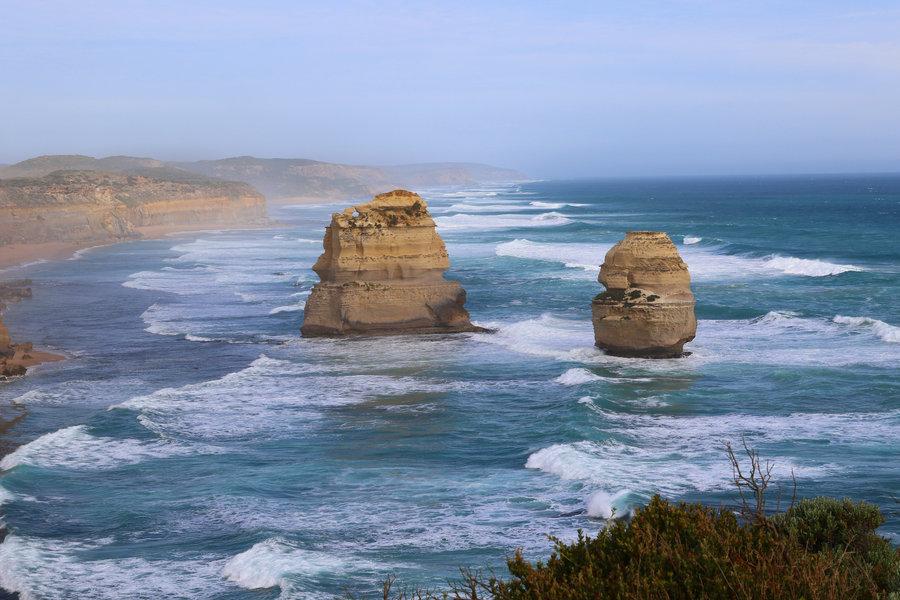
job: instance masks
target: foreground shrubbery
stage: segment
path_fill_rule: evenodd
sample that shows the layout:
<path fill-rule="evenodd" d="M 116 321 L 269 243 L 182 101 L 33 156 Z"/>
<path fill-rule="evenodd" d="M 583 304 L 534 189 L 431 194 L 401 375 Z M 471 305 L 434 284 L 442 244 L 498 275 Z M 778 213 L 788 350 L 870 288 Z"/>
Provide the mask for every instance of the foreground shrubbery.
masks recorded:
<path fill-rule="evenodd" d="M 508 563 L 511 577 L 503 580 L 464 572 L 464 579 L 444 593 L 398 591 L 392 581 L 386 582 L 384 597 L 398 600 L 494 598 L 498 600 L 663 599 L 719 598 L 724 599 L 822 599 L 887 598 L 900 600 L 900 551 L 874 532 L 884 521 L 879 509 L 871 504 L 819 497 L 793 503 L 787 511 L 767 517 L 763 508 L 770 467 L 759 470 L 758 456 L 747 450 L 754 466 L 745 478 L 738 468 L 734 478 L 742 495 L 749 490 L 756 500 L 754 508 L 745 502 L 740 515 L 728 510 L 710 508 L 699 504 L 671 503 L 657 496 L 627 521 L 614 521 L 592 538 L 581 534 L 573 544 L 554 539 L 555 550 L 546 562 L 529 563 L 519 552 Z"/>
<path fill-rule="evenodd" d="M 590 598 L 878 598 L 900 589 L 900 554 L 873 531 L 881 522 L 880 512 L 873 506 L 824 498 L 802 501 L 781 516 L 742 525 L 734 514 L 694 504 L 671 504 L 656 496 L 628 522 L 616 522 L 593 538 L 581 536 L 571 545 L 556 541 L 555 551 L 547 562 L 533 565 L 517 554 L 508 564 L 513 578 L 505 582 L 489 581 L 480 588 L 495 598 L 556 600 Z"/>

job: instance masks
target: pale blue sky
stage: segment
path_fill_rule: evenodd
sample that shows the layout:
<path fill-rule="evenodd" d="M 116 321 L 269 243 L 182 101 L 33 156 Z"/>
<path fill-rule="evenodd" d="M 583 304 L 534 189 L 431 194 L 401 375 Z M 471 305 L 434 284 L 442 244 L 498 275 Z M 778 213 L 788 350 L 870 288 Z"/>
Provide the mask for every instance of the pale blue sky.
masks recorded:
<path fill-rule="evenodd" d="M 355 2 L 111 0 L 0 0 L 0 162 L 12 162 L 43 153 L 128 154 L 174 159 L 216 158 L 244 154 L 375 164 L 452 160 L 479 161 L 519 168 L 541 177 L 806 172 L 900 171 L 900 2 L 717 2 L 704 0 L 600 2 Z"/>

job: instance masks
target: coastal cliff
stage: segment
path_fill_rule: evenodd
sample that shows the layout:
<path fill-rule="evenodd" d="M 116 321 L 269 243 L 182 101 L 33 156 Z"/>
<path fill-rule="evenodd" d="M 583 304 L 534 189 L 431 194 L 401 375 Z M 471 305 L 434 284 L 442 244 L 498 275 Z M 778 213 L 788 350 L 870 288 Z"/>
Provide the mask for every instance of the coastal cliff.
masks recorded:
<path fill-rule="evenodd" d="M 606 255 L 598 279 L 607 289 L 592 301 L 592 311 L 596 345 L 610 354 L 629 357 L 668 358 L 683 356 L 683 344 L 694 339 L 697 325 L 694 309 L 695 301 L 690 288 L 690 275 L 675 246 L 667 235 L 661 232 L 636 231 L 627 233 L 625 239 L 611 248 Z"/>
<path fill-rule="evenodd" d="M 43 176 L 0 180 L 0 247 L 47 244 L 68 244 L 78 246 L 116 242 L 141 237 L 152 229 L 251 226 L 266 222 L 265 199 L 246 183 L 220 181 L 167 169 L 158 169 L 142 174 L 135 174 L 89 171 L 55 171 Z"/>
<path fill-rule="evenodd" d="M 312 290 L 305 307 L 305 319 L 300 332 L 307 337 L 358 334 L 426 333 L 447 333 L 482 330 L 472 325 L 464 306 L 466 295 L 460 283 L 444 279 L 443 273 L 450 267 L 445 245 L 437 232 L 424 200 L 416 194 L 405 190 L 396 190 L 375 197 L 371 202 L 346 209 L 333 215 L 323 240 L 324 251 L 313 267 L 321 280 Z"/>

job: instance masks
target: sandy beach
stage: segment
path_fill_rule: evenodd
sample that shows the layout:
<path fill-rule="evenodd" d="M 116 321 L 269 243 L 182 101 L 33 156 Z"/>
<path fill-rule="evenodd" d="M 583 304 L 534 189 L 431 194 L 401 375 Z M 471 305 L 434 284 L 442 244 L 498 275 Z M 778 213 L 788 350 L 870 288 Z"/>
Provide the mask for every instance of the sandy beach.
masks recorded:
<path fill-rule="evenodd" d="M 0 278 L 4 277 L 4 272 L 21 267 L 38 261 L 63 260 L 71 257 L 80 250 L 134 241 L 158 239 L 173 235 L 184 233 L 208 231 L 228 231 L 281 226 L 278 222 L 272 221 L 266 224 L 239 226 L 218 226 L 207 224 L 191 226 L 152 226 L 135 228 L 141 236 L 132 240 L 110 241 L 105 243 L 101 240 L 86 241 L 82 243 L 72 242 L 57 242 L 30 244 L 13 244 L 0 247 Z M 309 200 L 308 204 L 314 203 Z"/>

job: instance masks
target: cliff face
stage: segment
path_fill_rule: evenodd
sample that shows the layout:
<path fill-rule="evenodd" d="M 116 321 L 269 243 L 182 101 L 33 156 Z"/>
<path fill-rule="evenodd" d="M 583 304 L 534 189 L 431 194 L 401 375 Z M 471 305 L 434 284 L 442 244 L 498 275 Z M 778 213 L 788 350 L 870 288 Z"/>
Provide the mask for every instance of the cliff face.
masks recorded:
<path fill-rule="evenodd" d="M 212 180 L 187 174 L 174 174 L 161 171 L 151 175 L 139 175 L 90 171 L 57 171 L 41 177 L 0 180 L 0 246 L 8 244 L 33 244 L 49 242 L 69 242 L 80 243 L 116 241 L 139 237 L 138 228 L 157 226 L 220 226 L 251 225 L 265 222 L 266 215 L 264 198 L 247 184 Z"/>
<path fill-rule="evenodd" d="M 690 277 L 687 267 L 674 245 L 664 232 L 628 232 L 625 239 L 608 250 L 598 279 L 607 289 L 591 302 L 596 345 L 613 355 L 655 358 L 668 358 L 682 356 L 684 344 L 694 339 L 697 324 L 694 312 L 695 301 L 690 289 Z"/>
<path fill-rule="evenodd" d="M 304 321 L 301 331 L 304 336 L 335 336 L 352 334 L 445 333 L 482 330 L 472 325 L 464 306 L 466 295 L 459 283 L 445 280 L 442 273 L 450 266 L 445 245 L 437 232 L 424 200 L 412 192 L 396 190 L 375 197 L 372 201 L 334 214 L 326 230 L 323 242 L 324 251 L 313 267 L 322 281 L 313 288 L 306 304 Z"/>

